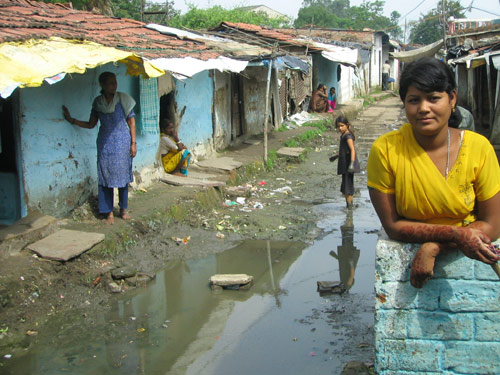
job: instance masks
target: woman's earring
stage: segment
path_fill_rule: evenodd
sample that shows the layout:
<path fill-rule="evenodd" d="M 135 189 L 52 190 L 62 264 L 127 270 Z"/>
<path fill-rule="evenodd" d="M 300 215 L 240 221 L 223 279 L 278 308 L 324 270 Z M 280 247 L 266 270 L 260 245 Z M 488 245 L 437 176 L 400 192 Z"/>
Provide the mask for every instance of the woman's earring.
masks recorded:
<path fill-rule="evenodd" d="M 452 108 L 452 112 L 455 112 L 455 105 L 453 105 Z"/>

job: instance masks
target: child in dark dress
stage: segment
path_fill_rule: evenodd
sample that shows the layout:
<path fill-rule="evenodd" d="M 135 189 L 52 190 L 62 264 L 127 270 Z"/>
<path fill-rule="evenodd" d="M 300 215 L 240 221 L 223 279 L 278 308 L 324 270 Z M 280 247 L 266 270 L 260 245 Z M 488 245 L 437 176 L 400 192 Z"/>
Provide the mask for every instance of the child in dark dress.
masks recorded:
<path fill-rule="evenodd" d="M 354 173 L 360 173 L 360 168 L 354 144 L 355 137 L 352 130 L 350 128 L 350 124 L 348 120 L 345 116 L 342 115 L 337 117 L 335 123 L 336 128 L 341 134 L 340 139 L 338 163 L 337 174 L 342 176 L 342 181 L 340 191 L 344 194 L 347 208 L 352 208 L 353 206 L 354 185 L 353 181 Z"/>

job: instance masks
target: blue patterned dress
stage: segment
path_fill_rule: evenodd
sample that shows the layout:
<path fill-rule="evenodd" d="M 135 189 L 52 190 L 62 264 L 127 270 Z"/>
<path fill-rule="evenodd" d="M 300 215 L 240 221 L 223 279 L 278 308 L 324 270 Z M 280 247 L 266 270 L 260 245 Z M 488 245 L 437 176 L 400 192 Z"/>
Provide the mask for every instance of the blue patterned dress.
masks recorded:
<path fill-rule="evenodd" d="M 100 122 L 100 126 L 97 139 L 97 161 L 98 181 L 99 185 L 111 188 L 123 188 L 133 181 L 132 168 L 132 157 L 130 156 L 131 138 L 129 125 L 126 120 L 136 115 L 133 111 L 126 117 L 121 103 L 118 102 L 113 113 L 106 114 L 92 109 L 92 115 L 97 116 Z"/>

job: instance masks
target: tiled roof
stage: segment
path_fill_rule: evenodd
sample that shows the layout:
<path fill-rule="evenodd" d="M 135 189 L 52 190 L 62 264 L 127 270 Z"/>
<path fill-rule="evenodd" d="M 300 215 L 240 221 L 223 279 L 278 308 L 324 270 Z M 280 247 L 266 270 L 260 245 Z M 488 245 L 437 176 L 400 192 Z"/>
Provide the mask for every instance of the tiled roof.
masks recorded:
<path fill-rule="evenodd" d="M 214 30 L 223 31 L 233 30 L 233 34 L 238 31 L 249 34 L 252 34 L 268 42 L 267 43 L 275 41 L 282 45 L 288 45 L 298 47 L 302 47 L 314 50 L 318 48 L 311 48 L 306 41 L 297 39 L 293 36 L 289 35 L 277 30 L 264 28 L 260 26 L 250 24 L 242 23 L 223 22 Z M 248 43 L 258 42 L 257 40 L 247 39 Z"/>
<path fill-rule="evenodd" d="M 299 36 L 318 38 L 337 41 L 358 43 L 369 44 L 373 44 L 373 39 L 374 31 L 341 30 L 321 29 L 279 29 L 279 31 L 285 34 L 298 37 Z"/>
<path fill-rule="evenodd" d="M 52 37 L 58 37 L 66 39 L 76 39 L 92 41 L 106 46 L 134 52 L 139 55 L 150 59 L 164 57 L 184 57 L 188 56 L 205 60 L 212 58 L 216 58 L 221 54 L 202 43 L 186 40 L 181 40 L 175 37 L 164 35 L 154 30 L 145 28 L 145 24 L 134 20 L 110 17 L 90 12 L 75 10 L 63 4 L 53 4 L 24 0 L 0 0 L 0 43 L 25 41 L 32 39 L 46 39 Z"/>

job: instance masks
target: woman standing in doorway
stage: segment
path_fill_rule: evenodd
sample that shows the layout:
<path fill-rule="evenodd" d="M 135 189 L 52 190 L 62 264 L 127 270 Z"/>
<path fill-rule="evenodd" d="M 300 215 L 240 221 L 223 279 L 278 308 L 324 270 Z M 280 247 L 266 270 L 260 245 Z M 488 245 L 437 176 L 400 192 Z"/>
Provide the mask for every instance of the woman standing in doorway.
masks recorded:
<path fill-rule="evenodd" d="M 100 126 L 97 139 L 98 201 L 99 212 L 105 215 L 107 224 L 114 224 L 113 203 L 114 188 L 118 188 L 119 195 L 120 217 L 125 220 L 131 219 L 127 212 L 128 204 L 128 184 L 133 181 L 132 170 L 132 160 L 137 154 L 135 115 L 132 109 L 135 105 L 134 99 L 125 93 L 117 92 L 117 82 L 115 74 L 111 72 L 103 72 L 99 77 L 99 83 L 101 87 L 101 95 L 94 99 L 89 121 L 82 121 L 71 117 L 69 110 L 63 105 L 63 114 L 65 119 L 72 124 L 84 128 L 93 129 L 100 120 Z"/>

